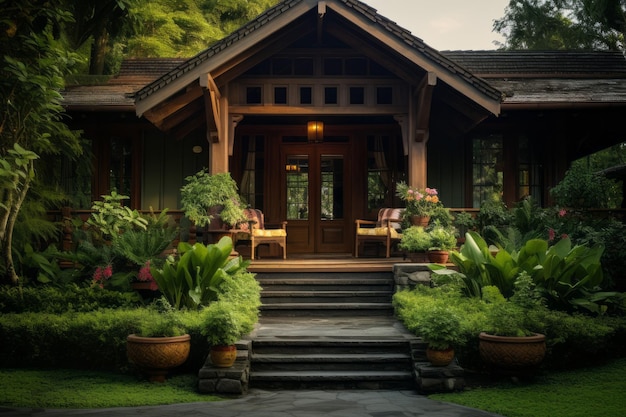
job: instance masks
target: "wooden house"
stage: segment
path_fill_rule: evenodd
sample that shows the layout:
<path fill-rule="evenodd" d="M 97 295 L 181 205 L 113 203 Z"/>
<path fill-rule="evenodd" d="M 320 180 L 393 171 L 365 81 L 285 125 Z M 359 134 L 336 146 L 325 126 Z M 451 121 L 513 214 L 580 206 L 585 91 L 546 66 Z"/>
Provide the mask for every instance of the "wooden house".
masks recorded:
<path fill-rule="evenodd" d="M 264 211 L 267 221 L 288 221 L 288 253 L 349 253 L 353 251 L 355 219 L 374 217 L 379 208 L 398 206 L 394 185 L 401 180 L 415 186 L 437 188 L 446 207 L 476 207 L 493 193 L 500 193 L 509 205 L 530 194 L 543 204 L 549 204 L 549 189 L 558 183 L 573 160 L 626 139 L 626 61 L 620 52 L 438 51 L 358 0 L 285 0 L 235 32 L 190 59 L 138 59 L 125 61 L 119 74 L 106 85 L 69 87 L 63 92 L 72 127 L 83 129 L 91 144 L 95 169 L 91 178 L 77 178 L 75 169 L 67 168 L 67 183 L 88 202 L 113 189 L 130 196 L 130 206 L 139 209 L 179 209 L 179 190 L 185 178 L 206 166 L 212 172 L 231 172 L 248 204 Z"/>

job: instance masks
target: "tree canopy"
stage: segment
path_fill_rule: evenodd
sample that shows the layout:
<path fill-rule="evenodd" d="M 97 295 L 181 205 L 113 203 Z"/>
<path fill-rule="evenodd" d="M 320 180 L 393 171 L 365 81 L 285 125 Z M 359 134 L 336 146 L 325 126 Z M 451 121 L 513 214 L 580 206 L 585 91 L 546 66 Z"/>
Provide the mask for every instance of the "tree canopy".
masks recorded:
<path fill-rule="evenodd" d="M 560 49 L 575 50 L 585 49 L 592 50 L 615 50 L 624 49 L 624 42 L 626 30 L 626 1 L 622 0 L 511 0 L 506 8 L 504 17 L 495 21 L 493 29 L 505 37 L 504 49 L 515 49 L 556 50 Z"/>

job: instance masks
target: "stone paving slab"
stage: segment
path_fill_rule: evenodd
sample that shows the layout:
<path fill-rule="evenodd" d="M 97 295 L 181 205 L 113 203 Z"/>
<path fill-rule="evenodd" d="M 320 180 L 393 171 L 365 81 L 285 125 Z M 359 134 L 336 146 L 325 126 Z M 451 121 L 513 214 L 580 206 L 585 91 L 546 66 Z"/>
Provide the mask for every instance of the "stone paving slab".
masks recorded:
<path fill-rule="evenodd" d="M 240 398 L 215 402 L 179 404 L 152 407 L 117 408 L 82 410 L 22 409 L 8 408 L 0 406 L 0 417 L 69 417 L 74 416 L 97 417 L 136 417 L 140 416 L 163 417 L 323 417 L 498 417 L 498 415 L 465 407 L 434 401 L 410 391 L 278 391 L 251 390 L 247 396 Z"/>

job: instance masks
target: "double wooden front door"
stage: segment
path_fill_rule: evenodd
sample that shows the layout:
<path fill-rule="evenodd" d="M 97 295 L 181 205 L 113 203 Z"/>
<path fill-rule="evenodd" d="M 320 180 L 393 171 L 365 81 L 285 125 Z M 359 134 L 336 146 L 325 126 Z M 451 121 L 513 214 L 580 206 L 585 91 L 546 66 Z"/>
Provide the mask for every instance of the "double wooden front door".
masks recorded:
<path fill-rule="evenodd" d="M 326 144 L 322 143 L 306 144 L 295 144 L 283 143 L 280 147 L 281 173 L 279 177 L 281 190 L 280 197 L 281 211 L 288 222 L 288 234 L 287 240 L 290 253 L 346 253 L 351 251 L 352 241 L 351 224 L 352 202 L 351 185 L 354 180 L 351 174 L 352 170 L 348 144 Z"/>

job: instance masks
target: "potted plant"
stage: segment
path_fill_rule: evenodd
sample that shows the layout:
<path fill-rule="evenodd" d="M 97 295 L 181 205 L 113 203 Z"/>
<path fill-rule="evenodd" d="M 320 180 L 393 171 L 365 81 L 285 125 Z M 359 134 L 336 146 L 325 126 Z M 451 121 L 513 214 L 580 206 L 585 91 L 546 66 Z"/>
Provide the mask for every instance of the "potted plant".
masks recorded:
<path fill-rule="evenodd" d="M 233 365 L 237 356 L 236 342 L 240 340 L 243 336 L 251 332 L 258 318 L 258 310 L 248 308 L 243 304 L 236 302 L 230 302 L 225 300 L 212 303 L 207 310 L 205 324 L 202 332 L 206 337 L 211 346 L 210 351 L 210 359 L 214 366 L 219 367 L 229 367 Z"/>
<path fill-rule="evenodd" d="M 199 227 L 210 226 L 211 229 L 222 229 L 226 225 L 233 227 L 248 220 L 244 212 L 244 204 L 239 194 L 237 185 L 229 173 L 222 173 L 210 174 L 204 169 L 193 175 L 185 178 L 186 184 L 181 187 L 181 206 L 186 216 Z"/>
<path fill-rule="evenodd" d="M 512 371 L 531 370 L 542 362 L 546 351 L 545 335 L 533 331 L 534 326 L 530 319 L 529 310 L 543 308 L 539 294 L 534 288 L 531 277 L 525 272 L 521 272 L 515 282 L 515 293 L 509 300 L 505 299 L 496 286 L 483 286 L 483 299 L 488 302 L 487 311 L 488 328 L 479 334 L 479 350 L 481 358 L 487 365 L 501 370 Z"/>
<path fill-rule="evenodd" d="M 432 309 L 425 312 L 421 318 L 418 327 L 418 334 L 423 337 L 428 344 L 426 355 L 433 366 L 448 366 L 455 357 L 454 346 L 462 343 L 463 339 L 460 326 L 460 320 L 458 316 L 449 310 L 442 306 L 437 306 Z"/>
<path fill-rule="evenodd" d="M 154 314 L 140 325 L 140 330 L 136 333 L 127 336 L 127 356 L 130 363 L 136 366 L 147 375 L 150 381 L 159 382 L 164 382 L 168 371 L 183 364 L 187 360 L 190 350 L 190 336 L 185 330 L 176 311 L 172 309 L 168 302 L 160 299 L 159 305 L 153 306 Z"/>
<path fill-rule="evenodd" d="M 401 239 L 398 248 L 406 252 L 406 254 L 412 262 L 422 263 L 427 262 L 426 252 L 431 246 L 431 239 L 429 235 L 422 226 L 411 226 L 403 231 Z"/>
<path fill-rule="evenodd" d="M 456 232 L 454 228 L 450 227 L 445 227 L 440 225 L 436 225 L 428 232 L 430 239 L 430 246 L 428 249 L 428 256 L 430 261 L 436 263 L 444 264 L 448 261 L 449 251 L 455 249 L 457 242 Z"/>
<path fill-rule="evenodd" d="M 427 187 L 423 189 L 419 189 L 410 186 L 406 183 L 402 181 L 396 185 L 396 193 L 399 198 L 405 202 L 405 206 L 404 217 L 409 223 L 413 225 L 426 227 L 429 223 L 430 219 L 436 207 L 441 204 L 438 195 L 437 189 Z"/>

